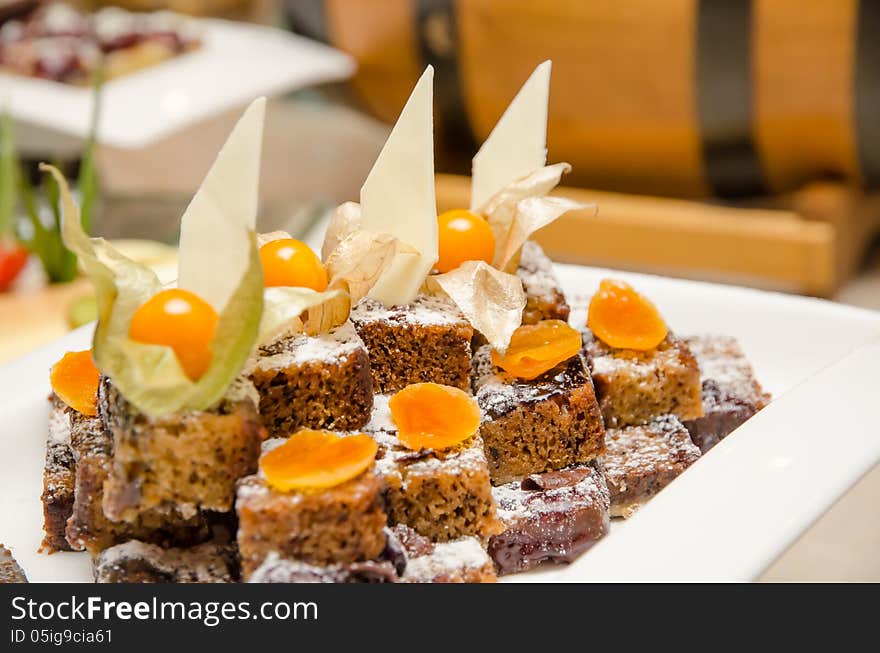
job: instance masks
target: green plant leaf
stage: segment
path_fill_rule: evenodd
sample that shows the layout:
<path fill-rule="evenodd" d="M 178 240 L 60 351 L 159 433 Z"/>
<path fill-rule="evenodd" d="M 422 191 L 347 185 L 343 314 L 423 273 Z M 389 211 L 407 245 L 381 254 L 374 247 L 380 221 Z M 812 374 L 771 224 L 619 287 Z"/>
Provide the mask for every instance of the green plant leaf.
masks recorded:
<path fill-rule="evenodd" d="M 161 284 L 153 271 L 124 257 L 102 238 L 89 238 L 82 227 L 79 209 L 73 199 L 66 181 L 57 168 L 43 164 L 40 168 L 52 174 L 60 189 L 62 212 L 62 232 L 65 244 L 76 254 L 95 288 L 98 310 L 98 322 L 93 340 L 93 355 L 100 370 L 110 378 L 121 394 L 139 410 L 153 418 L 182 411 L 208 409 L 219 401 L 239 374 L 252 350 L 257 336 L 262 308 L 263 284 L 255 234 L 243 226 L 236 238 L 249 241 L 250 261 L 237 287 L 220 313 L 214 339 L 211 344 L 212 363 L 203 376 L 194 382 L 185 375 L 173 351 L 168 347 L 139 343 L 128 338 L 129 324 L 134 313 L 147 299 L 161 290 Z M 216 243 L 219 251 L 238 243 Z"/>
<path fill-rule="evenodd" d="M 15 151 L 15 145 L 11 118 L 5 110 L 0 117 L 0 237 L 13 233 L 14 216 L 16 201 L 16 190 L 18 171 L 18 163 Z"/>

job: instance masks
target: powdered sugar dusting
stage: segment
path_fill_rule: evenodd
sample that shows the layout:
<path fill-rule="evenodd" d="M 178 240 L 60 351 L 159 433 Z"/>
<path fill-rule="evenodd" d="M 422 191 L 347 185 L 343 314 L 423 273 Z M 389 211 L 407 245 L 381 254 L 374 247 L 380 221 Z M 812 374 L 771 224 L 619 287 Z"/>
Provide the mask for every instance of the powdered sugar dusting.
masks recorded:
<path fill-rule="evenodd" d="M 368 298 L 363 300 L 355 306 L 351 313 L 351 320 L 356 323 L 365 323 L 381 321 L 400 326 L 436 326 L 467 325 L 464 316 L 450 300 L 437 296 L 421 294 L 408 306 L 397 306 L 387 307 L 377 301 Z"/>
<path fill-rule="evenodd" d="M 489 557 L 478 539 L 474 537 L 466 537 L 452 542 L 435 544 L 431 553 L 422 556 L 408 559 L 402 579 L 406 582 L 431 582 L 438 577 L 443 576 L 458 577 L 469 571 L 477 570 L 490 563 Z"/>
<path fill-rule="evenodd" d="M 537 242 L 529 240 L 522 247 L 520 260 L 516 275 L 521 279 L 526 295 L 548 302 L 554 302 L 557 298 L 557 294 L 561 292 L 559 283 L 554 270 L 552 262 Z"/>
<path fill-rule="evenodd" d="M 708 413 L 717 408 L 718 404 L 727 401 L 752 406 L 759 410 L 769 402 L 769 395 L 765 394 L 756 379 L 751 365 L 734 337 L 719 335 L 699 335 L 686 338 L 685 341 L 697 360 L 703 382 L 703 392 L 704 412 Z"/>
<path fill-rule="evenodd" d="M 173 578 L 175 582 L 188 582 L 207 583 L 232 582 L 228 560 L 228 551 L 222 546 L 211 544 L 205 544 L 186 549 L 164 549 L 155 545 L 136 540 L 132 540 L 103 550 L 95 560 L 95 572 L 96 580 L 101 583 L 106 575 L 125 574 L 124 563 L 131 561 L 145 562 L 161 575 Z"/>
<path fill-rule="evenodd" d="M 327 333 L 311 336 L 304 334 L 288 335 L 260 348 L 253 366 L 259 370 L 284 369 L 310 363 L 339 364 L 360 349 L 365 349 L 350 320 L 345 323 Z"/>
<path fill-rule="evenodd" d="M 48 428 L 48 441 L 49 445 L 69 445 L 71 431 L 69 415 L 62 403 L 59 401 L 53 401 L 49 417 Z"/>
<path fill-rule="evenodd" d="M 554 513 L 562 515 L 566 515 L 576 510 L 592 507 L 600 511 L 607 511 L 610 503 L 609 492 L 602 473 L 590 465 L 589 472 L 574 484 L 546 489 L 524 489 L 522 480 L 491 488 L 498 507 L 498 515 L 509 527 L 515 525 L 519 520 L 534 518 L 539 519 L 543 516 Z"/>

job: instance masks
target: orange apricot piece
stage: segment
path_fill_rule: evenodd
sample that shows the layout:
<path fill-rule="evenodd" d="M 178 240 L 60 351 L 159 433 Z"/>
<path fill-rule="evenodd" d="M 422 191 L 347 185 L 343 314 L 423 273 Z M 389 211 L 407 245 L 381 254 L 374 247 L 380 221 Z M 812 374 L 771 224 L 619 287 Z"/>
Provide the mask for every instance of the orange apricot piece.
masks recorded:
<path fill-rule="evenodd" d="M 403 445 L 412 450 L 429 449 L 441 450 L 453 447 L 467 440 L 476 433 L 480 425 L 480 410 L 474 398 L 458 388 L 434 383 L 417 383 L 409 385 L 392 396 L 389 402 L 389 406 L 392 418 L 398 430 L 398 438 Z"/>
<path fill-rule="evenodd" d="M 490 353 L 493 364 L 518 378 L 529 380 L 536 378 L 577 354 L 583 345 L 580 333 L 562 320 L 544 320 L 532 325 L 523 325 L 514 332 L 507 350 L 503 356 L 494 350 Z"/>
<path fill-rule="evenodd" d="M 100 374 L 94 363 L 91 350 L 68 352 L 51 368 L 50 379 L 51 386 L 56 395 L 69 407 L 86 416 L 97 416 L 97 397 Z"/>
<path fill-rule="evenodd" d="M 307 287 L 319 292 L 326 290 L 328 283 L 328 275 L 325 267 L 317 255 L 304 242 L 291 238 L 283 238 L 268 242 L 261 247 L 259 251 L 263 272 L 265 287 Z"/>
<path fill-rule="evenodd" d="M 212 306 L 193 293 L 180 289 L 166 289 L 154 295 L 136 310 L 129 325 L 129 337 L 138 342 L 170 347 L 174 352 L 185 374 L 194 381 L 201 377 L 210 366 L 212 358 L 211 346 L 219 318 Z"/>
<path fill-rule="evenodd" d="M 655 348 L 666 338 L 668 331 L 667 325 L 652 302 L 623 281 L 608 279 L 600 281 L 599 289 L 592 298 L 589 306 L 587 326 L 599 340 L 614 348 L 629 349 L 645 351 Z"/>
<path fill-rule="evenodd" d="M 364 434 L 341 436 L 328 431 L 304 430 L 293 435 L 283 444 L 263 455 L 259 464 L 268 484 L 276 490 L 287 491 L 330 488 L 341 484 L 358 476 L 372 465 L 379 447 L 374 439 Z"/>
<path fill-rule="evenodd" d="M 480 260 L 491 263 L 494 255 L 495 243 L 494 235 L 488 223 L 483 217 L 464 209 L 454 209 L 442 213 L 438 218 L 438 260 L 434 267 L 441 273 L 448 272 L 458 267 L 465 261 Z"/>

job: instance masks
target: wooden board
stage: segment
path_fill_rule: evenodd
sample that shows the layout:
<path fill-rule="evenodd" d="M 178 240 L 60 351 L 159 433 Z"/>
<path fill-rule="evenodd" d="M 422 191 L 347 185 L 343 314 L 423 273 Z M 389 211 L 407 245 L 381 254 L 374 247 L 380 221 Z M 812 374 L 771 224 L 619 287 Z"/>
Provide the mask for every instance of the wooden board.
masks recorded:
<path fill-rule="evenodd" d="M 754 286 L 829 297 L 858 265 L 868 241 L 880 221 L 880 199 L 864 196 L 858 190 L 835 184 L 818 184 L 783 198 L 767 201 L 768 207 L 722 205 L 703 202 L 568 188 L 557 189 L 556 194 L 596 204 L 599 210 L 570 212 L 535 236 L 555 261 L 637 270 L 693 278 L 743 283 Z M 437 195 L 439 210 L 469 205 L 469 178 L 451 175 L 438 175 Z"/>

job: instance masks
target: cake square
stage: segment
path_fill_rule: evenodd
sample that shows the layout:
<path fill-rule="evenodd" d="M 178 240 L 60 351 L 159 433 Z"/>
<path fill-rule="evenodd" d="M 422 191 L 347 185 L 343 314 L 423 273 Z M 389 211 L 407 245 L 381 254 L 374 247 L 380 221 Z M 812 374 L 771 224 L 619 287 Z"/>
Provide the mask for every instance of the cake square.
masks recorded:
<path fill-rule="evenodd" d="M 534 324 L 542 320 L 555 319 L 567 322 L 570 314 L 570 309 L 557 278 L 551 261 L 537 242 L 529 240 L 522 247 L 516 275 L 521 279 L 526 296 L 527 303 L 523 313 L 523 324 Z"/>
<path fill-rule="evenodd" d="M 676 417 L 669 415 L 660 418 L 648 424 L 608 429 L 606 435 L 607 450 L 602 459 L 611 500 L 611 516 L 628 518 L 643 504 L 665 487 L 700 457 L 700 450 L 691 440 L 688 432 Z"/>
<path fill-rule="evenodd" d="M 301 561 L 282 558 L 273 551 L 249 577 L 248 583 L 391 583 L 398 582 L 397 572 L 392 564 L 386 561 L 369 561 L 344 564 L 322 565 L 309 564 Z"/>
<path fill-rule="evenodd" d="M 491 364 L 491 346 L 485 345 L 474 354 L 473 387 L 482 413 L 481 436 L 493 483 L 497 485 L 508 483 L 528 475 L 560 469 L 593 460 L 604 451 L 604 427 L 591 378 L 581 355 L 575 356 L 534 380 L 517 379 Z"/>
<path fill-rule="evenodd" d="M 661 415 L 672 414 L 683 420 L 695 419 L 702 415 L 700 371 L 696 360 L 685 342 L 671 334 L 655 349 L 644 351 L 611 348 L 588 332 L 584 331 L 584 347 L 606 426 L 613 427 L 647 423 Z"/>
<path fill-rule="evenodd" d="M 165 546 L 188 546 L 206 541 L 212 536 L 212 521 L 217 521 L 221 516 L 211 519 L 200 511 L 184 519 L 177 511 L 154 508 L 141 512 L 130 522 L 108 520 L 102 508 L 105 482 L 109 476 L 112 463 L 112 442 L 101 420 L 70 411 L 70 448 L 75 460 L 74 499 L 71 513 L 66 526 L 66 540 L 74 550 L 87 550 L 94 555 L 111 546 L 133 539 Z"/>
<path fill-rule="evenodd" d="M 683 422 L 695 444 L 705 453 L 770 402 L 770 395 L 764 392 L 736 339 L 728 336 L 712 335 L 701 335 L 684 339 L 697 360 L 701 372 L 703 416 Z"/>
<path fill-rule="evenodd" d="M 26 575 L 8 549 L 0 543 L 0 584 L 23 583 L 28 582 Z"/>
<path fill-rule="evenodd" d="M 384 483 L 386 508 L 391 524 L 404 524 L 432 540 L 443 542 L 470 535 L 487 537 L 500 531 L 501 525 L 497 518 L 492 494 L 489 470 L 481 441 L 478 435 L 452 449 L 440 451 L 422 449 L 416 452 L 403 446 L 397 438 L 397 430 L 391 417 L 388 394 L 374 397 L 373 417 L 363 431 L 374 437 L 379 445 L 376 468 Z"/>
<path fill-rule="evenodd" d="M 110 474 L 104 486 L 103 509 L 106 516 L 113 521 L 135 521 L 140 513 L 156 508 L 165 511 L 175 510 L 184 517 L 192 516 L 199 510 L 226 512 L 232 509 L 235 495 L 235 483 L 240 478 L 255 471 L 262 441 L 266 435 L 256 410 L 257 400 L 256 391 L 250 381 L 238 380 L 229 390 L 223 400 L 211 410 L 190 412 L 154 419 L 139 412 L 122 397 L 106 377 L 99 386 L 99 412 L 113 440 L 113 461 Z"/>
<path fill-rule="evenodd" d="M 610 495 L 601 465 L 595 461 L 562 470 L 538 474 L 494 488 L 493 493 L 497 501 L 499 514 L 506 527 L 504 532 L 489 539 L 488 551 L 501 574 L 527 570 L 544 561 L 571 562 L 588 549 L 608 532 L 610 520 Z"/>
<path fill-rule="evenodd" d="M 469 376 L 471 360 L 471 340 L 474 335 L 474 330 L 454 305 L 448 299 L 427 295 L 419 295 L 411 305 L 388 307 L 370 299 L 361 300 L 352 310 L 351 319 L 369 354 L 374 393 L 391 393 L 413 383 L 432 382 L 469 390 Z"/>
<path fill-rule="evenodd" d="M 236 582 L 238 578 L 238 562 L 234 546 L 210 543 L 188 548 L 176 548 L 168 549 L 135 540 L 111 547 L 97 554 L 93 561 L 93 574 L 97 583 L 227 583 Z"/>
<path fill-rule="evenodd" d="M 497 578 L 493 564 L 480 540 L 475 537 L 464 537 L 448 542 L 434 542 L 403 525 L 397 525 L 389 534 L 389 546 L 402 554 L 403 560 L 400 582 L 407 583 L 495 583 Z"/>
<path fill-rule="evenodd" d="M 43 490 L 41 496 L 43 511 L 44 538 L 42 542 L 42 548 L 49 552 L 72 550 L 65 536 L 66 523 L 71 514 L 74 502 L 75 462 L 70 446 L 70 421 L 68 409 L 62 401 L 53 394 L 50 398 L 50 411 L 46 455 L 43 474 Z"/>
<path fill-rule="evenodd" d="M 302 428 L 337 430 L 352 430 L 362 427 L 369 419 L 372 406 L 372 383 L 369 358 L 363 343 L 349 321 L 328 333 L 315 336 L 301 334 L 286 336 L 260 348 L 250 377 L 259 393 L 259 414 L 271 437 L 286 437 Z"/>
<path fill-rule="evenodd" d="M 242 575 L 247 579 L 273 551 L 283 558 L 315 565 L 342 564 L 372 560 L 379 556 L 385 545 L 384 529 L 387 522 L 382 495 L 383 482 L 371 469 L 350 480 L 330 488 L 311 491 L 280 492 L 269 486 L 260 472 L 242 479 L 237 488 L 236 511 L 239 519 L 238 542 L 242 563 Z M 266 451 L 284 442 L 277 439 L 266 442 Z"/>

